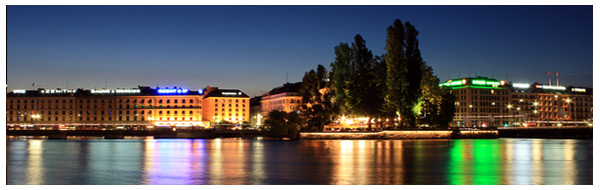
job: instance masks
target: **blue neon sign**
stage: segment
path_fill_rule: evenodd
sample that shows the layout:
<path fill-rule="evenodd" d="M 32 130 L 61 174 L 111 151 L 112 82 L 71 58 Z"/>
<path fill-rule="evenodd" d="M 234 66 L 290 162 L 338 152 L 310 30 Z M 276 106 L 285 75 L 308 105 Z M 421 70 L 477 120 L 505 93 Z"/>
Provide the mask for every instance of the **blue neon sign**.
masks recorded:
<path fill-rule="evenodd" d="M 162 88 L 157 88 L 157 93 L 160 94 L 187 94 L 189 91 L 189 89 L 183 88 L 175 88 L 171 89 L 167 88 L 161 89 Z"/>

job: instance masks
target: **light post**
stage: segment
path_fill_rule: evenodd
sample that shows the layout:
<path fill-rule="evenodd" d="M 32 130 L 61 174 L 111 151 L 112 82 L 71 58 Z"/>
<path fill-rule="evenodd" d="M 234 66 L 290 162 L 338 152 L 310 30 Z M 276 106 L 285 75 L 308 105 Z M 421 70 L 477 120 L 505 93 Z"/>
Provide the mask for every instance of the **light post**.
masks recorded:
<path fill-rule="evenodd" d="M 520 107 L 517 107 L 516 109 L 518 114 L 520 111 Z M 517 126 L 519 126 L 519 124 L 523 122 L 522 120 L 521 122 L 517 122 Z M 513 113 L 513 119 L 514 117 L 514 111 Z"/>
<path fill-rule="evenodd" d="M 514 122 L 514 112 L 512 112 L 511 107 L 512 109 L 512 105 L 510 103 L 509 105 L 508 103 L 507 108 L 509 111 L 510 112 L 511 112 L 513 116 L 512 115 L 513 124 Z M 508 125 L 511 126 L 513 125 Z"/>
<path fill-rule="evenodd" d="M 534 109 L 533 111 L 535 119 L 536 125 L 537 126 L 539 126 L 538 122 L 539 120 L 537 106 L 538 106 L 538 102 L 536 101 L 533 102 Z"/>

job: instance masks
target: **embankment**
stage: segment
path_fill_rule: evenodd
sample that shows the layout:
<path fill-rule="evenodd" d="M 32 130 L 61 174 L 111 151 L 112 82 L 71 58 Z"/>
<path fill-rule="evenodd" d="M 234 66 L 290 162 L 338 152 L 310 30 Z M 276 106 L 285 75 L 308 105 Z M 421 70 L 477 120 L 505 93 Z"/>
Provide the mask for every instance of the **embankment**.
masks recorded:
<path fill-rule="evenodd" d="M 403 130 L 401 131 L 393 131 L 371 132 L 313 132 L 301 133 L 301 138 L 304 139 L 442 139 L 461 138 L 465 139 L 484 138 L 498 138 L 498 131 L 494 130 L 460 131 L 460 134 L 453 134 L 453 132 L 448 130 Z"/>

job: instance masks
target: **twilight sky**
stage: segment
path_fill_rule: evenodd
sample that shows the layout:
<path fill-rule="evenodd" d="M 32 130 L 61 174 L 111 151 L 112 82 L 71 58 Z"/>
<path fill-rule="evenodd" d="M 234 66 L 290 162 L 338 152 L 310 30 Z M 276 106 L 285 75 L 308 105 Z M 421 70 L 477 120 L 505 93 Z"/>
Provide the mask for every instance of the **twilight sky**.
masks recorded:
<path fill-rule="evenodd" d="M 251 96 L 259 95 L 286 82 L 286 71 L 289 83 L 301 81 L 303 73 L 321 64 L 327 67 L 334 59 L 333 47 L 342 42 L 351 43 L 355 34 L 361 34 L 375 55 L 384 53 L 387 27 L 396 19 L 411 22 L 419 31 L 420 48 L 424 59 L 442 81 L 452 78 L 481 75 L 514 82 L 548 83 L 546 72 L 559 72 L 561 85 L 592 87 L 593 13 L 592 6 L 7 6 L 7 89 L 32 89 L 32 82 L 38 88 L 65 88 L 68 81 L 69 88 L 103 88 L 106 80 L 109 88 L 129 88 L 139 86 L 180 86 L 196 90 L 207 85 L 240 89 Z"/>

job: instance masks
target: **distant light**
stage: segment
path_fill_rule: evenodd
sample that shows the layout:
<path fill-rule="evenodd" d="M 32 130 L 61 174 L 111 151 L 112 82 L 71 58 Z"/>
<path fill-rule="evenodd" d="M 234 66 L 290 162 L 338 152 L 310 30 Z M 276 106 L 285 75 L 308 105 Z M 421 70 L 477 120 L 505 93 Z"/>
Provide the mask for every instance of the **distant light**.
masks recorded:
<path fill-rule="evenodd" d="M 220 94 L 225 95 L 229 95 L 234 96 L 239 94 L 236 92 L 223 92 Z"/>
<path fill-rule="evenodd" d="M 198 94 L 202 95 L 204 92 L 202 89 L 198 89 Z M 186 92 L 187 92 L 187 91 L 186 90 Z"/>
<path fill-rule="evenodd" d="M 571 91 L 574 92 L 580 92 L 585 93 L 586 91 L 586 89 L 580 88 L 572 88 Z"/>
<path fill-rule="evenodd" d="M 141 92 L 140 89 L 136 88 L 131 88 L 133 89 L 118 89 L 114 90 L 106 89 L 99 89 L 101 90 L 96 89 L 92 89 L 91 92 L 91 93 L 96 94 L 115 94 L 113 93 L 130 94 L 139 93 Z"/>
<path fill-rule="evenodd" d="M 566 90 L 566 87 L 562 86 L 557 86 L 541 85 L 536 85 L 536 88 L 539 88 L 551 90 L 562 90 L 562 91 Z"/>
<path fill-rule="evenodd" d="M 530 84 L 522 83 L 515 83 L 511 85 L 515 88 L 530 88 Z"/>
<path fill-rule="evenodd" d="M 26 93 L 26 90 L 18 89 L 16 90 L 11 91 L 14 92 L 12 93 L 22 94 Z"/>
<path fill-rule="evenodd" d="M 51 89 L 49 90 L 41 90 L 40 92 L 44 94 L 55 94 L 70 93 L 74 93 L 77 91 L 74 89 Z"/>
<path fill-rule="evenodd" d="M 175 88 L 171 89 L 167 88 L 160 89 L 162 88 L 157 88 L 157 93 L 162 94 L 187 94 L 189 91 L 189 89 L 181 88 Z"/>

